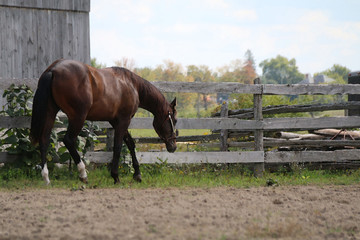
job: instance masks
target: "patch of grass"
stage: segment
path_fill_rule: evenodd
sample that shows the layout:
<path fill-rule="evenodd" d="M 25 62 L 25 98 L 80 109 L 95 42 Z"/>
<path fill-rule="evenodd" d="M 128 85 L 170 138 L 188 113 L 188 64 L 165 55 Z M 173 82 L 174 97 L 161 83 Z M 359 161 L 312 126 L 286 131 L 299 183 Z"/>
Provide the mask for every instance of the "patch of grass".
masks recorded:
<path fill-rule="evenodd" d="M 0 188 L 13 190 L 17 189 L 36 188 L 61 188 L 73 190 L 83 190 L 86 188 L 138 188 L 197 187 L 221 187 L 225 186 L 229 187 L 244 188 L 264 186 L 314 185 L 347 185 L 360 183 L 360 169 L 340 171 L 297 169 L 286 172 L 279 171 L 274 173 L 266 172 L 262 178 L 256 178 L 252 176 L 252 172 L 246 166 L 239 164 L 201 164 L 179 165 L 170 165 L 164 161 L 157 164 L 142 164 L 141 168 L 143 183 L 138 183 L 133 180 L 131 171 L 119 171 L 121 184 L 115 185 L 106 166 L 97 166 L 93 165 L 86 167 L 89 171 L 88 180 L 89 184 L 85 185 L 78 180 L 78 172 L 74 168 L 70 173 L 67 167 L 59 168 L 53 167 L 50 171 L 51 186 L 46 186 L 41 177 L 40 170 L 36 169 L 20 169 L 8 167 L 4 167 L 0 168 Z"/>

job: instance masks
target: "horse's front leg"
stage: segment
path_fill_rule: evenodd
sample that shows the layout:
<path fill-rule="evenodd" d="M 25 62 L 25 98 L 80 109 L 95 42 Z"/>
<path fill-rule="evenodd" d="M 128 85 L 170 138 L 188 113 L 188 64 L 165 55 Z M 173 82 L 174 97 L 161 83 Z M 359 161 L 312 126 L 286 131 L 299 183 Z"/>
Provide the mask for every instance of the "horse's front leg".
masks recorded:
<path fill-rule="evenodd" d="M 142 181 L 141 175 L 139 167 L 139 163 L 136 157 L 135 150 L 135 143 L 133 139 L 128 131 L 126 131 L 124 136 L 124 140 L 130 152 L 132 159 L 133 166 L 135 171 L 133 177 L 134 180 L 140 182 Z"/>
<path fill-rule="evenodd" d="M 128 127 L 130 123 L 130 119 L 128 122 L 124 123 L 125 122 L 116 123 L 110 122 L 114 128 L 115 129 L 114 138 L 113 158 L 111 164 L 111 176 L 112 176 L 114 180 L 114 184 L 118 184 L 120 182 L 119 177 L 118 171 L 119 165 L 119 161 L 122 145 L 123 139 Z"/>

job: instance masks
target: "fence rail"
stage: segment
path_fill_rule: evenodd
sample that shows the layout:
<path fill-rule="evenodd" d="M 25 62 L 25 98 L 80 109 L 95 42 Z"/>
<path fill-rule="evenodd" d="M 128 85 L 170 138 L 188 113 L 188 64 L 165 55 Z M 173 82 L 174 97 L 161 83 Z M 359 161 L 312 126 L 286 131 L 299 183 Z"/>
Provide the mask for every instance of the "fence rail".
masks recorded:
<path fill-rule="evenodd" d="M 282 105 L 268 106 L 263 108 L 262 111 L 264 115 L 267 114 L 293 113 L 306 112 L 316 112 L 321 111 L 353 109 L 360 109 L 360 102 L 341 102 L 343 103 L 323 104 L 311 104 L 301 105 Z M 254 108 L 246 108 L 248 109 L 229 110 L 228 114 L 229 118 L 249 119 L 254 117 Z M 221 112 L 216 112 L 218 113 L 213 114 L 214 117 L 219 117 Z"/>
<path fill-rule="evenodd" d="M 267 131 L 288 130 L 297 130 L 297 131 L 318 129 L 331 128 L 353 128 L 360 127 L 360 116 L 349 116 L 347 117 L 332 117 L 310 118 L 266 118 L 261 121 L 253 120 L 244 120 L 232 118 L 179 118 L 176 127 L 178 129 L 228 129 L 241 131 L 245 132 L 259 130 Z M 14 117 L 0 116 L 0 128 L 30 128 L 31 117 Z M 129 127 L 131 129 L 153 129 L 152 122 L 153 122 L 153 118 L 133 118 Z M 111 128 L 110 124 L 106 122 L 95 122 L 94 123 L 98 124 L 100 128 Z M 57 128 L 62 128 L 67 127 L 64 125 L 56 125 Z"/>
<path fill-rule="evenodd" d="M 360 84 L 333 84 L 329 85 L 321 84 L 320 85 L 314 84 L 295 84 L 291 85 L 287 84 L 279 85 L 281 84 L 245 84 L 230 82 L 213 83 L 191 82 L 167 82 L 157 81 L 151 83 L 163 92 L 190 93 L 199 93 L 203 94 L 220 93 L 232 93 L 251 94 L 274 95 L 336 95 L 355 94 L 359 94 L 360 90 Z M 0 89 L 7 89 L 12 84 L 27 84 L 32 90 L 36 90 L 38 79 L 34 78 L 21 79 L 15 78 L 0 78 Z"/>
<path fill-rule="evenodd" d="M 330 153 L 322 151 L 306 151 L 304 152 L 292 151 L 284 153 L 280 152 L 264 152 L 263 147 L 270 143 L 265 140 L 255 151 L 235 152 L 178 152 L 173 154 L 165 152 L 141 152 L 137 153 L 141 163 L 153 163 L 160 159 L 167 160 L 168 163 L 200 163 L 204 162 L 213 163 L 257 163 L 290 162 L 317 162 L 321 161 L 332 162 L 347 160 L 351 161 L 360 159 L 360 151 L 356 149 L 350 150 L 342 150 L 334 151 Z M 192 119 L 182 118 L 178 119 L 177 129 L 231 129 L 240 132 L 256 132 L 286 130 L 308 130 L 328 128 L 353 128 L 360 127 L 360 117 L 354 116 L 342 117 L 304 118 L 270 118 L 262 119 L 262 116 L 256 120 L 245 120 L 234 118 L 225 117 Z M 360 92 L 360 85 L 284 85 L 266 85 L 260 84 L 248 85 L 236 83 L 195 83 L 173 82 L 151 82 L 163 92 L 186 92 L 207 94 L 210 93 L 244 93 L 257 95 L 260 100 L 263 95 L 283 94 L 288 95 L 313 95 L 356 94 Z M 0 128 L 29 128 L 31 119 L 28 117 L 19 117 L 13 118 L 1 116 L 0 119 Z M 18 84 L 27 84 L 32 90 L 36 88 L 37 79 L 0 79 L 0 89 L 5 89 L 13 83 Z M 137 129 L 152 129 L 152 118 L 134 118 L 130 124 L 130 128 Z M 108 152 L 88 152 L 86 156 L 93 162 L 108 162 L 111 158 L 112 154 Z M 0 162 L 13 161 L 17 157 L 4 153 L 0 153 Z M 101 128 L 111 128 L 110 124 L 103 122 L 97 122 Z M 202 136 L 197 138 L 200 140 L 205 139 L 209 140 L 214 138 L 209 136 Z M 255 143 L 239 143 L 237 146 L 246 145 L 250 145 Z M 262 107 L 256 106 L 257 103 L 254 104 L 262 114 Z M 357 146 L 357 142 L 349 145 Z M 185 141 L 187 137 L 180 137 Z M 276 145 L 276 142 L 272 142 L 272 146 Z M 65 127 L 58 124 L 56 127 Z M 278 145 L 285 144 L 279 142 Z M 231 146 L 236 146 L 233 142 Z M 216 137 L 221 136 L 219 133 Z"/>

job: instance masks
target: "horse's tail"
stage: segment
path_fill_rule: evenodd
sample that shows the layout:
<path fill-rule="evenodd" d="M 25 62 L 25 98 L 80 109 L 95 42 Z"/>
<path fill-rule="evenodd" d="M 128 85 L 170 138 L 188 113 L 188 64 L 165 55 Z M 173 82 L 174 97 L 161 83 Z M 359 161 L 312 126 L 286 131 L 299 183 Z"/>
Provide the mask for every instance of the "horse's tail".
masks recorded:
<path fill-rule="evenodd" d="M 51 71 L 45 71 L 41 76 L 39 80 L 37 89 L 34 96 L 32 110 L 31 128 L 30 133 L 30 138 L 33 144 L 35 144 L 39 142 L 43 130 L 46 123 L 46 118 L 49 101 L 52 101 L 52 92 L 51 94 L 52 79 L 53 75 Z"/>

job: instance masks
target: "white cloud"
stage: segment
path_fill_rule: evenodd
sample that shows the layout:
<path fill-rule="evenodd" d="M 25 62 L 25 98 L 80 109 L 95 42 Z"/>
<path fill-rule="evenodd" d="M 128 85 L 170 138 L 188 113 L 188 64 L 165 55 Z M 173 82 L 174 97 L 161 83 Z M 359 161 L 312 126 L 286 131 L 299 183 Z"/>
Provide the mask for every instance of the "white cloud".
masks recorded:
<path fill-rule="evenodd" d="M 232 16 L 236 19 L 241 21 L 245 20 L 252 21 L 259 19 L 258 18 L 257 14 L 255 10 L 245 9 L 243 10 L 236 10 L 231 13 Z"/>
<path fill-rule="evenodd" d="M 192 34 L 196 33 L 199 29 L 199 25 L 197 24 L 190 24 L 176 23 L 176 24 L 169 27 L 168 27 L 166 31 L 177 34 Z"/>
<path fill-rule="evenodd" d="M 229 4 L 224 0 L 205 0 L 203 4 L 205 5 L 203 6 L 209 6 L 213 8 L 218 8 L 225 9 L 229 7 Z"/>
<path fill-rule="evenodd" d="M 216 24 L 215 25 L 209 26 L 208 30 L 213 32 L 215 37 L 219 40 L 223 41 L 223 44 L 236 42 L 237 41 L 243 41 L 243 40 L 251 37 L 251 29 L 244 27 L 234 25 Z"/>
<path fill-rule="evenodd" d="M 299 19 L 298 21 L 304 24 L 321 25 L 326 24 L 329 22 L 329 18 L 325 12 L 321 11 L 306 11 Z"/>
<path fill-rule="evenodd" d="M 92 1 L 91 11 L 97 13 L 91 16 L 98 20 L 103 20 L 110 24 L 114 21 L 119 22 L 130 22 L 145 23 L 149 21 L 153 15 L 153 10 L 152 12 L 151 5 L 152 1 L 143 1 L 121 0 L 103 0 L 101 1 Z"/>
<path fill-rule="evenodd" d="M 109 65 L 124 56 L 135 59 L 139 67 L 146 66 L 155 66 L 162 63 L 163 59 L 170 59 L 185 66 L 189 64 L 204 64 L 214 69 L 242 57 L 247 49 L 252 50 L 257 63 L 280 54 L 289 58 L 295 58 L 301 71 L 305 73 L 314 73 L 330 68 L 333 64 L 338 63 L 356 69 L 359 52 L 360 30 L 360 21 L 339 21 L 334 14 L 339 14 L 325 10 L 310 10 L 302 8 L 282 8 L 280 12 L 270 12 L 251 6 L 239 6 L 238 2 L 216 0 L 196 2 L 196 7 L 190 8 L 184 2 L 171 2 L 167 5 L 159 1 L 112 1 L 92 1 L 91 47 L 92 57 L 97 57 L 100 62 L 104 61 Z M 197 14 L 200 7 L 203 12 Z M 284 16 L 280 14 L 286 12 Z"/>
<path fill-rule="evenodd" d="M 312 73 L 319 72 L 331 67 L 334 64 L 344 62 L 348 62 L 351 56 L 354 60 L 356 54 L 360 54 L 358 48 L 355 48 L 360 38 L 360 23 L 356 22 L 336 22 L 327 12 L 317 11 L 308 11 L 298 10 L 303 12 L 299 18 L 295 21 L 284 23 L 272 24 L 271 26 L 261 25 L 256 27 L 252 34 L 256 34 L 256 31 L 262 33 L 261 39 L 254 43 L 255 48 L 260 46 L 264 46 L 260 52 L 264 59 L 275 57 L 278 53 L 288 58 L 295 58 L 301 71 L 305 73 Z"/>

